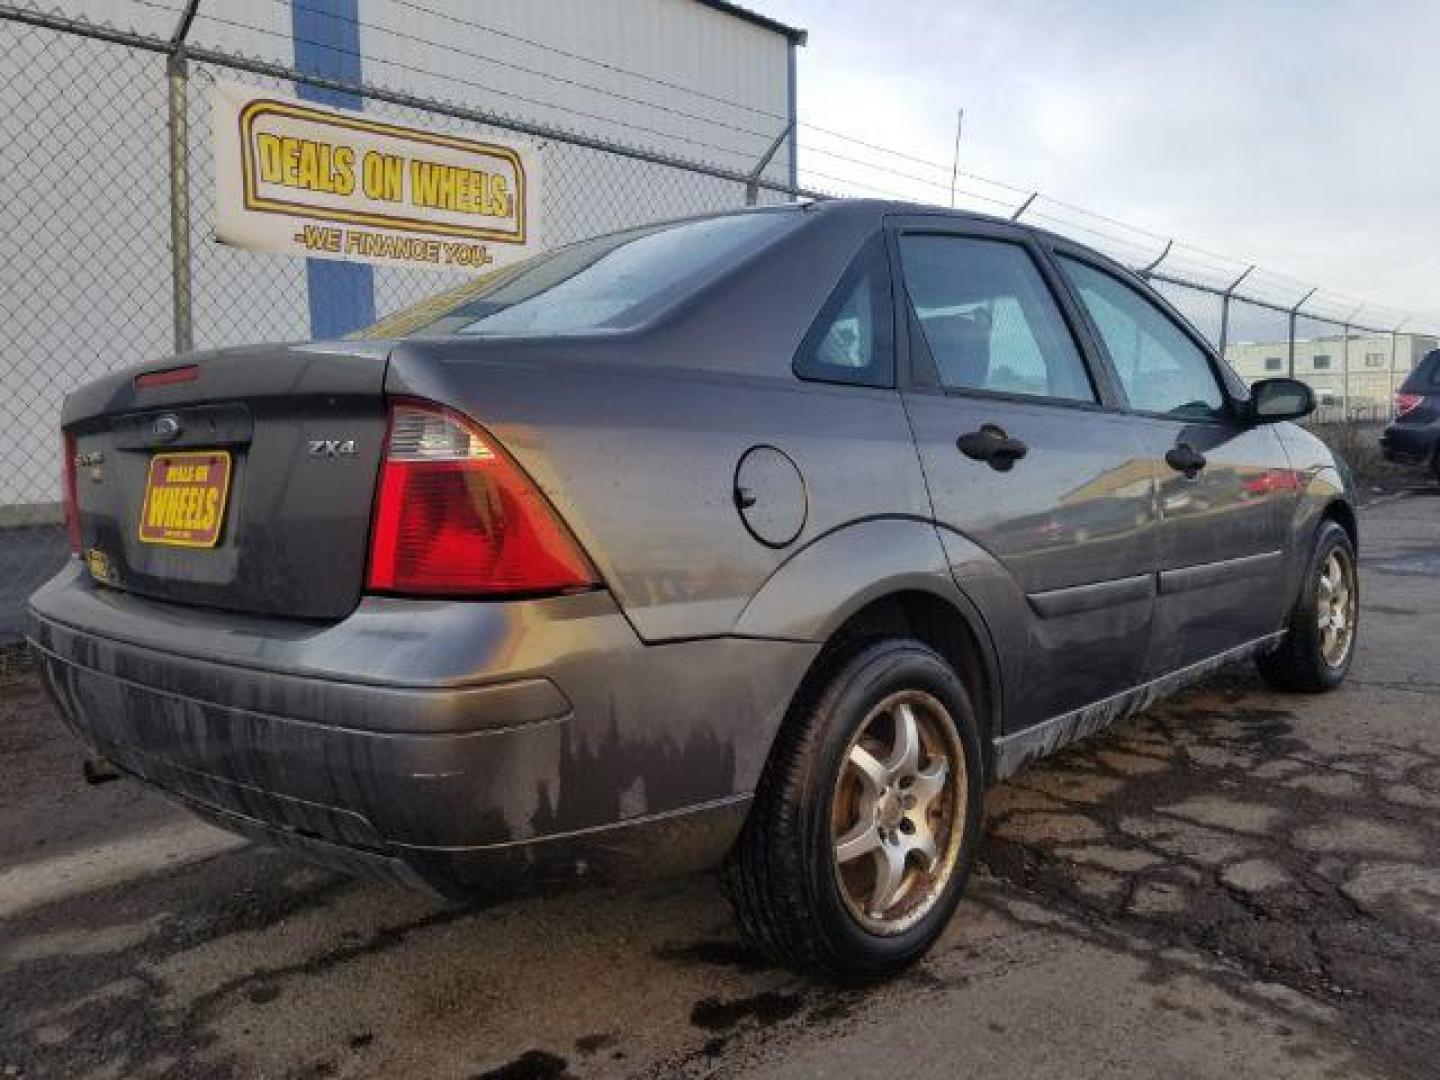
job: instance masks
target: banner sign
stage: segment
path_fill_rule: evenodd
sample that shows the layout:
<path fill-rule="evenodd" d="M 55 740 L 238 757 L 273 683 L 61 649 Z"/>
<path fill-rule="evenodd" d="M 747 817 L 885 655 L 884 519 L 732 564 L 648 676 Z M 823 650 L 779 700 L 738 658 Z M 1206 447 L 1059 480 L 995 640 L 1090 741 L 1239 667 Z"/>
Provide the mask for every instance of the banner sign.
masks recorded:
<path fill-rule="evenodd" d="M 218 241 L 251 250 L 380 264 L 478 270 L 492 269 L 537 252 L 540 160 L 529 145 L 500 145 L 388 123 L 359 112 L 320 106 L 218 79 L 213 93 Z"/>

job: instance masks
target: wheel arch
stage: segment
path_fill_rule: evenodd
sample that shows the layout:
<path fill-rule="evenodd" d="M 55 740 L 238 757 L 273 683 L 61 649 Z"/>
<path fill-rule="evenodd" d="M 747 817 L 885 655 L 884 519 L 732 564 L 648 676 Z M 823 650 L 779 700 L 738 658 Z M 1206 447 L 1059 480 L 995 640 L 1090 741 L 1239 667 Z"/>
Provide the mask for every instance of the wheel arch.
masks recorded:
<path fill-rule="evenodd" d="M 833 631 L 806 676 L 797 700 L 803 696 L 804 687 L 825 670 L 837 655 L 845 654 L 867 642 L 889 638 L 913 638 L 934 649 L 956 672 L 968 692 L 978 722 L 987 778 L 992 774 L 992 744 L 1000 729 L 1001 694 L 998 659 L 978 614 L 966 610 L 967 605 L 953 596 L 944 596 L 932 591 L 910 588 L 879 595 L 850 613 Z"/>
<path fill-rule="evenodd" d="M 1358 551 L 1359 540 L 1358 525 L 1358 517 L 1354 508 L 1347 500 L 1339 497 L 1334 497 L 1325 504 L 1320 515 L 1321 520 L 1330 520 L 1335 522 L 1345 529 L 1352 543 Z"/>
<path fill-rule="evenodd" d="M 1326 465 L 1315 470 L 1303 485 L 1293 505 L 1289 527 L 1289 543 L 1294 551 L 1308 553 L 1318 530 L 1324 520 L 1333 520 L 1344 528 L 1358 549 L 1358 518 L 1354 503 L 1354 487 L 1347 475 L 1334 465 Z"/>
<path fill-rule="evenodd" d="M 839 650 L 882 636 L 910 636 L 931 646 L 954 667 L 972 695 L 988 769 L 993 740 L 1002 730 L 1002 675 L 998 649 L 982 609 L 957 585 L 948 555 L 932 522 L 910 518 L 881 518 L 853 523 L 816 540 L 790 557 L 752 598 L 737 621 L 736 632 L 748 636 L 779 637 L 817 642 L 823 646 L 792 694 L 791 709 L 809 693 Z M 990 562 L 988 555 L 957 538 L 957 553 L 973 561 Z"/>

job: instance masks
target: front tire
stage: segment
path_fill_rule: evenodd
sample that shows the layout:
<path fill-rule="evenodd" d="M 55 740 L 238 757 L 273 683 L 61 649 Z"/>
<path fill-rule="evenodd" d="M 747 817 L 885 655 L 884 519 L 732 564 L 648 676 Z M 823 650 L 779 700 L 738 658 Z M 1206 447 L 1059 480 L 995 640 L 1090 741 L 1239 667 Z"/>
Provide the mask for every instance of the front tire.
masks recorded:
<path fill-rule="evenodd" d="M 1276 651 L 1260 658 L 1257 665 L 1263 677 L 1276 689 L 1292 692 L 1317 693 L 1332 690 L 1341 685 L 1353 661 L 1358 630 L 1359 598 L 1355 550 L 1348 533 L 1336 522 L 1327 520 L 1322 523 L 1283 642 Z"/>
<path fill-rule="evenodd" d="M 725 866 L 724 883 L 745 935 L 765 956 L 789 966 L 843 980 L 870 980 L 893 975 L 923 955 L 943 931 L 959 900 L 979 836 L 983 779 L 977 726 L 967 693 L 953 669 L 933 650 L 918 641 L 903 639 L 862 643 L 823 659 L 778 736 L 741 838 Z"/>

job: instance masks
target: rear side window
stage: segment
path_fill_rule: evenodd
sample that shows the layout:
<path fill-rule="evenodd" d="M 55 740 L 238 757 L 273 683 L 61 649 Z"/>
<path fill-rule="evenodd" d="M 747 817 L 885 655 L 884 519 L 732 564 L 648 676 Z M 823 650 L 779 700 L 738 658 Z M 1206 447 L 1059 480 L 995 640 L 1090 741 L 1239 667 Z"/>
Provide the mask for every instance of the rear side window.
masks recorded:
<path fill-rule="evenodd" d="M 795 357 L 794 372 L 805 380 L 883 387 L 894 386 L 893 309 L 888 261 L 882 238 L 877 236 L 858 255 L 820 312 Z"/>
<path fill-rule="evenodd" d="M 944 388 L 955 390 L 975 390 L 1085 402 L 1097 399 L 1080 353 L 1052 295 L 1028 251 L 1012 242 L 944 235 L 914 234 L 901 237 L 900 246 L 906 290 Z"/>
<path fill-rule="evenodd" d="M 1168 315 L 1139 292 L 1114 277 L 1081 262 L 1062 256 L 1059 260 L 1095 324 L 1116 369 L 1132 409 L 1198 420 L 1223 415 L 1223 395 L 1205 353 Z"/>

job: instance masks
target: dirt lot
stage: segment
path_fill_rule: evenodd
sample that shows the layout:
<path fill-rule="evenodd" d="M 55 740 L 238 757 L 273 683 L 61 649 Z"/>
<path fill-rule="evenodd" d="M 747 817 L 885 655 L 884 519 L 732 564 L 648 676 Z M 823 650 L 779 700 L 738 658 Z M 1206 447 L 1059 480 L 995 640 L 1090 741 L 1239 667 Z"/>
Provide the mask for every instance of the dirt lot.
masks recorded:
<path fill-rule="evenodd" d="M 0 689 L 0 1076 L 417 1076 L 515 1078 L 646 1076 L 1322 1077 L 1435 1076 L 1440 1052 L 1440 487 L 1380 500 L 1363 518 L 1361 653 L 1346 689 L 1321 699 L 1268 695 L 1243 668 L 1022 775 L 992 794 L 982 868 L 940 949 L 909 976 L 867 993 L 840 991 L 761 966 L 743 950 L 712 882 L 696 879 L 629 893 L 599 891 L 475 910 L 339 876 L 214 832 L 126 781 L 90 789 L 79 780 L 79 754 L 26 676 Z"/>

